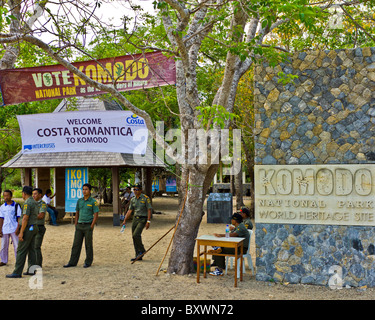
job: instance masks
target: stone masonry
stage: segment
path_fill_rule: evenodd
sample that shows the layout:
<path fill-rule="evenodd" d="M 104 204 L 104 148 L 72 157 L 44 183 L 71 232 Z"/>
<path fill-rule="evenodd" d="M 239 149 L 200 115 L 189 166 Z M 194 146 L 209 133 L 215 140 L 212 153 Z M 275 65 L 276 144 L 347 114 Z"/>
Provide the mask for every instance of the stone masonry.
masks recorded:
<path fill-rule="evenodd" d="M 255 165 L 287 165 L 375 163 L 375 48 L 359 48 L 328 51 L 296 52 L 291 58 L 289 63 L 281 63 L 274 68 L 265 63 L 256 66 L 254 78 L 255 113 Z M 343 285 L 375 287 L 375 227 L 318 225 L 266 224 L 256 223 L 257 280 L 327 285 L 332 274 L 331 266 L 336 265 L 342 267 Z M 286 85 L 277 82 L 281 71 L 287 74 L 298 75 L 298 79 Z"/>
<path fill-rule="evenodd" d="M 335 163 L 366 163 L 369 152 L 375 150 L 375 48 L 345 50 L 301 52 L 294 55 L 290 64 L 282 63 L 273 69 L 265 63 L 256 67 L 255 76 L 255 130 L 256 164 L 312 164 Z M 284 86 L 278 82 L 279 77 L 277 75 L 279 71 L 300 76 L 294 82 Z"/>

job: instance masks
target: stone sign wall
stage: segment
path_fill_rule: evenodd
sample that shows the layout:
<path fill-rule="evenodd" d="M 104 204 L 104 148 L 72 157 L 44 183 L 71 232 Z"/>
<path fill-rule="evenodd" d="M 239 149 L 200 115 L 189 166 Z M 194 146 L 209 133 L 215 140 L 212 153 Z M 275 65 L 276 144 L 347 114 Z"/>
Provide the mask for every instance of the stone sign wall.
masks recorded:
<path fill-rule="evenodd" d="M 375 186 L 375 166 L 369 168 L 368 165 L 324 165 L 302 166 L 291 165 L 286 166 L 255 166 L 256 193 L 257 223 L 266 223 L 309 224 L 375 226 L 375 200 L 374 196 Z"/>
<path fill-rule="evenodd" d="M 256 173 L 255 177 L 256 195 L 255 200 L 256 220 L 257 280 L 269 280 L 326 285 L 339 277 L 343 285 L 358 286 L 365 285 L 375 287 L 375 232 L 374 213 L 375 190 L 374 186 L 375 156 L 375 47 L 345 50 L 301 52 L 294 54 L 289 63 L 283 63 L 273 68 L 264 63 L 256 67 L 254 76 Z M 298 79 L 285 86 L 277 82 L 281 73 L 298 75 Z"/>

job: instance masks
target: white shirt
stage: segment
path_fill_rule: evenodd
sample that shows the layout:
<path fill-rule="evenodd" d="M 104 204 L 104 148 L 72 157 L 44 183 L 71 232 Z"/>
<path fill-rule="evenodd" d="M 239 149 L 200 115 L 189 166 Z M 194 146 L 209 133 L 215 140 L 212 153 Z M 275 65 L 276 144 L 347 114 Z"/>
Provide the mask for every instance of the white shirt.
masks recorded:
<path fill-rule="evenodd" d="M 127 191 L 124 195 L 125 199 L 128 200 L 133 197 L 135 196 L 134 192 L 128 193 Z"/>
<path fill-rule="evenodd" d="M 47 205 L 49 205 L 51 201 L 51 198 L 46 195 L 44 195 L 42 199 Z"/>
<path fill-rule="evenodd" d="M 0 208 L 0 218 L 4 218 L 2 230 L 3 234 L 10 234 L 15 232 L 18 224 L 15 215 L 15 210 L 16 204 L 13 200 L 13 204 L 9 205 L 5 202 Z M 18 205 L 17 213 L 17 217 L 20 217 L 22 212 L 21 207 L 22 206 Z"/>

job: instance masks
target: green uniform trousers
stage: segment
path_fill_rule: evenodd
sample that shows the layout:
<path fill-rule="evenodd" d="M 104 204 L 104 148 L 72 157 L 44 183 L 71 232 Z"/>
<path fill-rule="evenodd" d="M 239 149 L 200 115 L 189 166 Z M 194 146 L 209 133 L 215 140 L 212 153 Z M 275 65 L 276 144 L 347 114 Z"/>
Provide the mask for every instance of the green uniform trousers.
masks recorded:
<path fill-rule="evenodd" d="M 35 237 L 35 246 L 36 256 L 35 265 L 42 267 L 43 259 L 41 248 L 46 230 L 46 227 L 43 225 L 38 225 L 38 232 Z M 33 265 L 29 255 L 28 262 L 28 270 Z"/>
<path fill-rule="evenodd" d="M 135 252 L 136 256 L 146 251 L 142 242 L 142 238 L 141 235 L 144 228 L 147 222 L 147 217 L 135 216 L 133 217 L 132 228 L 132 235 Z"/>
<path fill-rule="evenodd" d="M 36 265 L 36 257 L 35 242 L 36 236 L 38 232 L 38 226 L 34 225 L 32 231 L 29 230 L 30 226 L 27 226 L 23 234 L 23 241 L 19 241 L 15 266 L 13 274 L 22 275 L 23 269 L 25 265 L 27 255 L 29 256 L 29 260 L 31 265 Z"/>
<path fill-rule="evenodd" d="M 226 256 L 218 256 L 214 255 L 212 256 L 213 260 L 211 266 L 216 266 L 222 269 L 225 269 L 226 267 Z M 223 247 L 221 253 L 234 254 L 235 254 L 235 249 L 233 248 L 229 248 Z M 243 252 L 246 253 L 248 248 L 243 248 Z M 240 253 L 240 249 L 238 249 L 238 254 Z"/>
<path fill-rule="evenodd" d="M 83 238 L 85 241 L 85 246 L 86 254 L 85 265 L 91 265 L 93 261 L 93 231 L 91 228 L 91 223 L 78 223 L 76 226 L 74 239 L 71 252 L 71 256 L 69 262 L 70 265 L 77 265 L 79 260 L 83 242 Z"/>

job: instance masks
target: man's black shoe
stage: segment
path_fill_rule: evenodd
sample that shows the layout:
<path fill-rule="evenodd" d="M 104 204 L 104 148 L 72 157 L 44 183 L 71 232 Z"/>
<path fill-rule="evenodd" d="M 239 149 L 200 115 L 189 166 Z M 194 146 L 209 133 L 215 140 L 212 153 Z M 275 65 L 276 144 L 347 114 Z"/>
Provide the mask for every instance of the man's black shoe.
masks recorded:
<path fill-rule="evenodd" d="M 137 261 L 135 260 L 140 261 L 142 260 L 142 257 L 143 253 L 139 253 L 136 258 L 131 259 L 131 261 Z"/>
<path fill-rule="evenodd" d="M 75 265 L 69 264 L 69 263 L 63 266 L 64 268 L 75 267 Z"/>
<path fill-rule="evenodd" d="M 6 278 L 22 278 L 22 276 L 17 274 L 10 274 L 6 275 Z"/>
<path fill-rule="evenodd" d="M 142 260 L 142 256 L 141 258 L 136 259 L 138 258 L 132 258 L 131 261 L 141 261 Z"/>
<path fill-rule="evenodd" d="M 91 266 L 91 265 L 85 263 L 83 266 L 83 268 L 87 268 Z"/>

